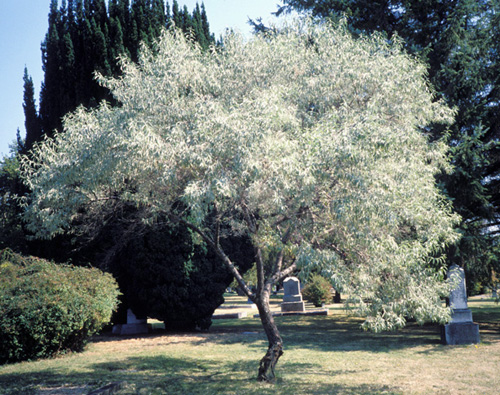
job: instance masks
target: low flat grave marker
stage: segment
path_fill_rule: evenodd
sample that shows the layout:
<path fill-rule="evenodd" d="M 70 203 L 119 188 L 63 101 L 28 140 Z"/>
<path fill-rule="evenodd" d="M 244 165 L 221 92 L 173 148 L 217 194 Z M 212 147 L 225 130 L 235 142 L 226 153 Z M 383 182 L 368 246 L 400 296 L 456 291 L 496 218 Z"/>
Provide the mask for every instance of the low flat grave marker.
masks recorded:
<path fill-rule="evenodd" d="M 140 319 L 135 316 L 131 309 L 127 309 L 127 324 L 118 324 L 113 326 L 112 333 L 116 335 L 131 335 L 148 333 L 149 331 L 147 321 L 147 319 Z"/>

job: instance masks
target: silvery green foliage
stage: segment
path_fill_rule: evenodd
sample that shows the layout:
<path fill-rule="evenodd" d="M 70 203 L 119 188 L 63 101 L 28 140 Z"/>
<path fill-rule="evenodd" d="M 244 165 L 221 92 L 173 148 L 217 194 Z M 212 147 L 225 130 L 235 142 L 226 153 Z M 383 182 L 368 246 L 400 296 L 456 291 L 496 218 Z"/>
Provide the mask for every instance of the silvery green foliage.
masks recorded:
<path fill-rule="evenodd" d="M 457 237 L 451 229 L 456 218 L 434 184 L 434 173 L 446 166 L 444 144 L 426 141 L 425 126 L 432 122 L 446 123 L 452 120 L 453 112 L 434 99 L 425 78 L 425 67 L 403 52 L 399 43 L 388 43 L 380 37 L 353 39 L 343 26 L 317 25 L 304 21 L 282 28 L 278 35 L 258 35 L 248 41 L 235 34 L 226 35 L 223 48 L 205 52 L 176 31 L 164 32 L 154 51 L 144 49 L 138 66 L 124 59 L 121 79 L 101 79 L 122 105 L 117 108 L 80 109 L 65 118 L 65 131 L 36 148 L 32 163 L 25 159 L 23 175 L 31 191 L 25 217 L 30 229 L 42 238 L 69 230 L 82 213 L 92 215 L 114 200 L 131 202 L 144 209 L 148 220 L 160 213 L 170 213 L 180 200 L 188 210 L 185 219 L 207 235 L 215 238 L 207 224 L 207 213 L 214 208 L 234 233 L 250 233 L 255 244 L 270 252 L 286 249 L 285 257 L 306 272 L 317 266 L 340 289 L 351 296 L 348 304 L 367 317 L 365 326 L 379 331 L 402 326 L 407 318 L 445 322 L 450 315 L 439 299 L 448 291 L 441 274 L 428 268 L 431 257 L 438 258 L 442 247 Z M 279 241 L 289 228 L 294 232 L 285 246 Z M 258 226 L 250 227 L 249 212 Z"/>

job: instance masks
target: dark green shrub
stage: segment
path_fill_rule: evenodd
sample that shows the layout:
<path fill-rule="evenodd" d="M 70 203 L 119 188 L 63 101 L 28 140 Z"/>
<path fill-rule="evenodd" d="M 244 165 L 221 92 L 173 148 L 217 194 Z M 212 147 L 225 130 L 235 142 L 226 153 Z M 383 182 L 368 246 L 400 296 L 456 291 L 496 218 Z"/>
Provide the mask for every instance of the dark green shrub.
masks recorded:
<path fill-rule="evenodd" d="M 215 309 L 224 302 L 223 294 L 232 281 L 233 276 L 211 249 L 193 243 L 191 236 L 187 229 L 180 226 L 154 226 L 141 235 L 137 235 L 115 258 L 109 268 L 117 280 L 123 295 L 123 306 L 130 307 L 136 316 L 154 318 L 164 322 L 166 330 L 189 331 L 197 328 L 208 329 L 212 323 L 211 317 Z M 221 244 L 230 257 L 239 267 L 243 274 L 250 268 L 254 260 L 254 252 L 247 238 L 241 237 L 221 238 Z"/>
<path fill-rule="evenodd" d="M 317 307 L 319 307 L 323 304 L 331 303 L 332 299 L 331 284 L 323 277 L 317 274 L 313 274 L 302 291 L 302 294 L 304 298 L 312 303 Z"/>
<path fill-rule="evenodd" d="M 118 287 L 112 276 L 97 269 L 93 269 L 56 264 L 33 257 L 23 257 L 8 250 L 3 250 L 0 254 L 0 363 L 20 361 L 52 356 L 63 351 L 81 351 L 89 337 L 101 329 L 110 319 L 113 311 L 117 306 Z"/>

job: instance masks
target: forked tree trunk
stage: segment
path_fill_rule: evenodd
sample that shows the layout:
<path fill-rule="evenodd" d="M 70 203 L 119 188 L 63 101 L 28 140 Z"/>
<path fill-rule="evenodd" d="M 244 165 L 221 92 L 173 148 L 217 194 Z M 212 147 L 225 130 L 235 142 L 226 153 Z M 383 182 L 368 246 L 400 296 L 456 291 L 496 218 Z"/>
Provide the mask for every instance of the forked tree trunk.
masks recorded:
<path fill-rule="evenodd" d="M 261 321 L 269 343 L 267 352 L 260 362 L 257 380 L 267 382 L 273 382 L 275 377 L 274 369 L 279 359 L 283 353 L 283 342 L 271 312 L 269 303 L 270 287 L 265 287 L 257 297 L 255 302 L 258 308 Z"/>
<path fill-rule="evenodd" d="M 275 377 L 274 369 L 279 359 L 283 353 L 283 342 L 280 335 L 271 312 L 269 302 L 272 286 L 273 284 L 277 283 L 296 269 L 295 263 L 291 264 L 289 267 L 282 271 L 283 257 L 283 250 L 278 256 L 276 262 L 273 276 L 266 282 L 264 274 L 264 263 L 260 249 L 256 248 L 257 275 L 258 279 L 257 292 L 254 294 L 247 285 L 236 267 L 220 246 L 219 241 L 219 228 L 217 223 L 216 232 L 213 238 L 208 236 L 203 230 L 198 227 L 179 217 L 175 217 L 174 220 L 184 223 L 187 227 L 200 235 L 208 245 L 212 247 L 216 253 L 223 261 L 225 265 L 233 275 L 241 288 L 250 299 L 257 305 L 263 327 L 269 342 L 267 353 L 260 361 L 258 376 L 258 381 L 273 382 Z M 250 231 L 255 233 L 257 228 L 251 213 L 247 212 L 248 223 Z M 292 228 L 290 228 L 283 237 L 282 242 L 284 244 L 288 241 Z"/>

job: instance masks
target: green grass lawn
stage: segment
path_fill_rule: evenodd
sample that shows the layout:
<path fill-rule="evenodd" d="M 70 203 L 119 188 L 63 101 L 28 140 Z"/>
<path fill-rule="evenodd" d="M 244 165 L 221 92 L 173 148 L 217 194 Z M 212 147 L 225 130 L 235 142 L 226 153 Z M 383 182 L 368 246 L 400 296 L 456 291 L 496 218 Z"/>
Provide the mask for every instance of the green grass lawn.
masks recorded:
<path fill-rule="evenodd" d="M 258 319 L 216 320 L 209 332 L 178 334 L 160 332 L 144 336 L 123 338 L 106 335 L 96 336 L 83 353 L 66 355 L 58 358 L 0 366 L 0 394 L 84 394 L 110 383 L 121 382 L 121 388 L 114 393 L 122 394 L 378 394 L 436 393 L 445 394 L 497 394 L 500 390 L 500 306 L 491 301 L 474 298 L 469 304 L 473 312 L 474 321 L 480 324 L 482 344 L 466 346 L 444 346 L 440 344 L 440 328 L 434 325 L 419 326 L 412 324 L 398 332 L 376 334 L 364 332 L 359 328 L 360 320 L 347 316 L 339 306 L 330 305 L 331 316 L 276 317 L 285 343 L 285 352 L 277 367 L 277 381 L 275 385 L 257 383 L 255 379 L 259 361 L 266 351 L 266 340 Z M 229 303 L 245 302 L 231 296 Z"/>

